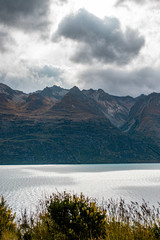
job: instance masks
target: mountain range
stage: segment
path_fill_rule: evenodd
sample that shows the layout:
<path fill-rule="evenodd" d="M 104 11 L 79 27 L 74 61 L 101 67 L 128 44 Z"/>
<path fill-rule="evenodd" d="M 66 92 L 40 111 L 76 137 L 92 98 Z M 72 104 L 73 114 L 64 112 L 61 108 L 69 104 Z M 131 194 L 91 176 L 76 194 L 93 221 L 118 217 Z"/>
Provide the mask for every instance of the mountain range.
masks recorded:
<path fill-rule="evenodd" d="M 160 93 L 152 93 L 148 95 L 144 95 L 134 98 L 130 96 L 121 97 L 108 94 L 101 89 L 95 90 L 91 89 L 82 91 L 76 86 L 70 89 L 66 89 L 56 86 L 50 87 L 28 94 L 13 89 L 0 82 L 0 164 L 24 164 L 79 163 L 129 163 L 152 162 L 160 162 Z"/>

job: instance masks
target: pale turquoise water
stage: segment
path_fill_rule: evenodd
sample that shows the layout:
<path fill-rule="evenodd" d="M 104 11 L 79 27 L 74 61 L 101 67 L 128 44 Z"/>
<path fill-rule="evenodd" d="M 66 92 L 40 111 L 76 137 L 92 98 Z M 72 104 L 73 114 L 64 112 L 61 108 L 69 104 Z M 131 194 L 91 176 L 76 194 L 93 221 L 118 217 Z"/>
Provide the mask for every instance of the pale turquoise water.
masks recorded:
<path fill-rule="evenodd" d="M 126 201 L 137 201 L 141 202 L 142 198 L 143 198 L 151 204 L 156 204 L 160 199 L 160 164 L 114 164 L 116 165 L 111 164 L 107 165 L 39 165 L 7 166 L 0 166 L 0 195 L 3 195 L 11 207 L 19 214 L 22 209 L 26 208 L 29 210 L 35 210 L 35 206 L 38 204 L 38 200 L 42 198 L 47 194 L 48 195 L 54 192 L 67 190 L 68 191 L 78 193 L 82 192 L 86 195 L 95 198 L 99 201 L 105 200 L 112 197 L 112 198 L 116 199 L 121 197 L 126 199 Z"/>

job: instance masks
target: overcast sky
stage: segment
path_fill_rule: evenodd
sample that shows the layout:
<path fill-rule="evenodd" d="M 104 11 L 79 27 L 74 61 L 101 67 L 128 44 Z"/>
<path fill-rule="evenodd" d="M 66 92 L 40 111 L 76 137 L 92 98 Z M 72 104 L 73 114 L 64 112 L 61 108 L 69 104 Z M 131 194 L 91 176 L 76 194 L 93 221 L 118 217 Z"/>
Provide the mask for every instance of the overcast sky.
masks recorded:
<path fill-rule="evenodd" d="M 159 29 L 160 23 L 160 0 L 71 0 L 21 0 L 17 1 L 11 0 L 0 0 L 0 82 L 4 83 L 15 89 L 21 90 L 25 92 L 32 92 L 48 86 L 58 85 L 64 88 L 70 88 L 75 85 L 82 89 L 87 89 L 91 88 L 96 89 L 101 88 L 110 94 L 119 95 L 126 95 L 137 96 L 141 94 L 148 94 L 154 91 L 160 93 L 160 33 Z"/>

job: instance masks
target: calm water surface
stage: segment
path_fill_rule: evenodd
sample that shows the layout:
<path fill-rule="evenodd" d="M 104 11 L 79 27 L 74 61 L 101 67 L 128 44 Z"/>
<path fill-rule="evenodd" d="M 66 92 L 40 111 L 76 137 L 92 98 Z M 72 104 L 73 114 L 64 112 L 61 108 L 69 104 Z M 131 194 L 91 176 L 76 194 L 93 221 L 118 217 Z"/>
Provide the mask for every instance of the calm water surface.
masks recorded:
<path fill-rule="evenodd" d="M 160 199 L 160 164 L 114 164 L 116 165 L 111 164 L 107 165 L 34 165 L 12 166 L 0 166 L 0 195 L 4 196 L 8 203 L 17 214 L 21 213 L 21 209 L 27 208 L 29 210 L 34 211 L 39 199 L 45 198 L 45 195 L 49 195 L 53 192 L 60 192 L 65 190 L 76 193 L 80 193 L 82 192 L 86 195 L 97 199 L 98 201 L 107 200 L 108 198 L 112 198 L 116 199 L 121 197 L 129 201 L 136 201 L 140 202 L 144 199 L 152 204 L 156 204 Z"/>

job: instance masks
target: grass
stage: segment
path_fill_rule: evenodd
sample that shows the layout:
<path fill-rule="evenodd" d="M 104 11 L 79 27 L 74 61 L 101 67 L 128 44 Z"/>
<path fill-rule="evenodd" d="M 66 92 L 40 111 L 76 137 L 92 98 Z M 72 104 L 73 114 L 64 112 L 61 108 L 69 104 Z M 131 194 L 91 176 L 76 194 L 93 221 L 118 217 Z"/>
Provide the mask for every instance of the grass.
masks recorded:
<path fill-rule="evenodd" d="M 116 201 L 112 199 L 108 200 L 100 206 L 99 206 L 95 200 L 90 199 L 82 194 L 80 195 L 75 194 L 73 195 L 65 192 L 63 193 L 53 194 L 45 201 L 40 201 L 38 208 L 37 213 L 29 217 L 26 209 L 22 214 L 21 219 L 15 222 L 15 216 L 2 197 L 0 204 L 0 239 L 3 240 L 97 240 L 156 240 L 160 239 L 160 204 L 158 203 L 157 207 L 154 206 L 150 207 L 149 204 L 144 201 L 140 204 L 136 202 L 127 203 L 122 199 Z"/>

